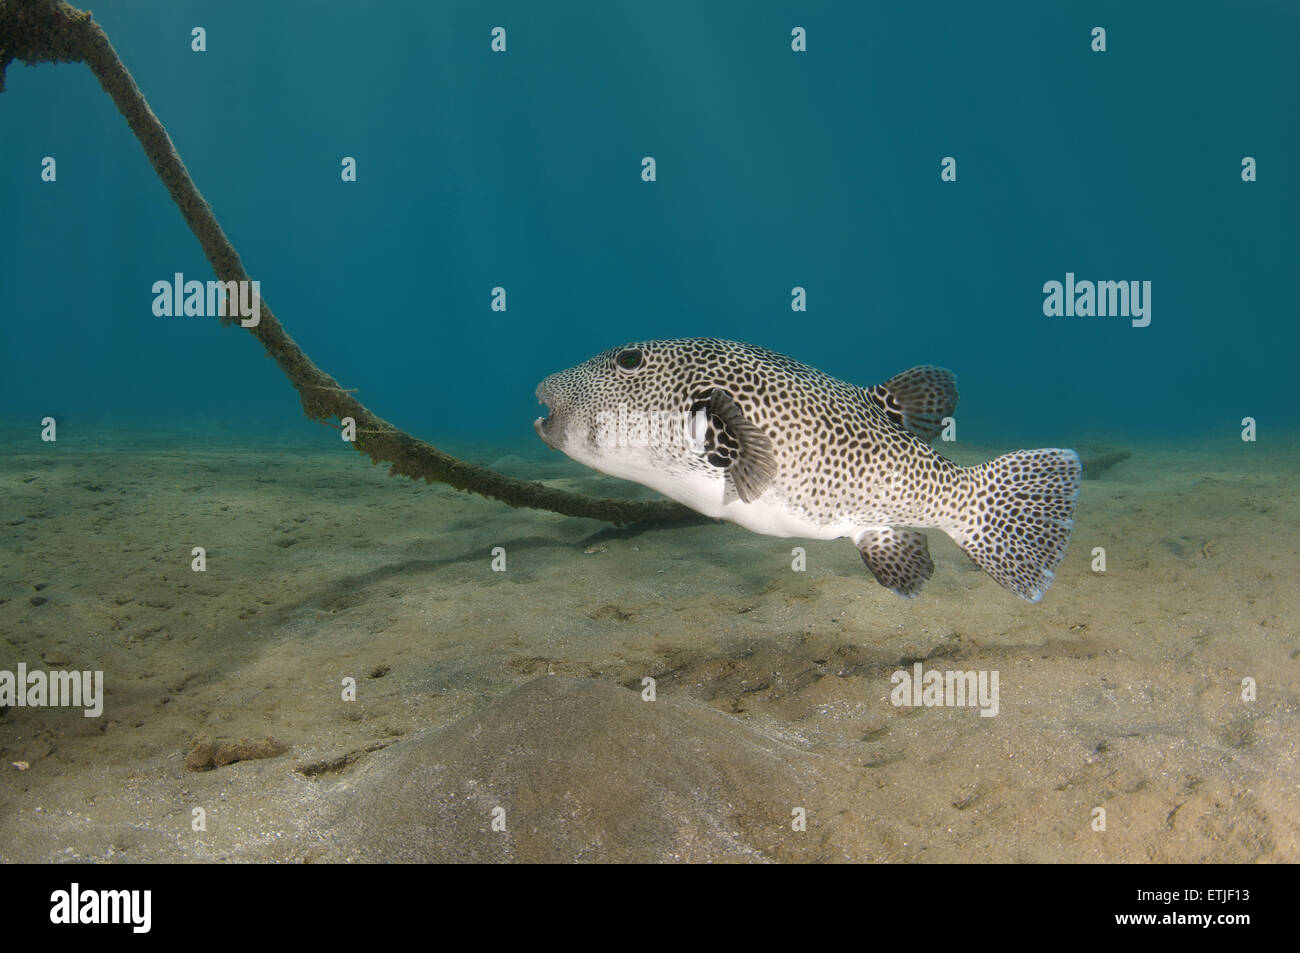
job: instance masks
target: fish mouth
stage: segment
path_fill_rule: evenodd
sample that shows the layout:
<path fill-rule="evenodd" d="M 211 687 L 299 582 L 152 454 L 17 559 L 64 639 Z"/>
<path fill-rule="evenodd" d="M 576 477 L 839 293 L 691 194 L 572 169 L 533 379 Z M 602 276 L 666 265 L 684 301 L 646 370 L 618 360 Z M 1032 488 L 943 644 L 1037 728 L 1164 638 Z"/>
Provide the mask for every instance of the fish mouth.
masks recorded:
<path fill-rule="evenodd" d="M 549 428 L 551 421 L 549 417 L 537 417 L 534 422 L 534 429 L 540 439 L 553 449 L 558 449 L 552 441 L 549 432 Z"/>
<path fill-rule="evenodd" d="M 533 422 L 534 429 L 541 440 L 553 449 L 559 449 L 552 433 L 554 421 L 549 400 L 549 394 L 543 381 L 536 390 L 536 396 L 539 403 L 547 409 L 547 416 L 539 417 Z"/>

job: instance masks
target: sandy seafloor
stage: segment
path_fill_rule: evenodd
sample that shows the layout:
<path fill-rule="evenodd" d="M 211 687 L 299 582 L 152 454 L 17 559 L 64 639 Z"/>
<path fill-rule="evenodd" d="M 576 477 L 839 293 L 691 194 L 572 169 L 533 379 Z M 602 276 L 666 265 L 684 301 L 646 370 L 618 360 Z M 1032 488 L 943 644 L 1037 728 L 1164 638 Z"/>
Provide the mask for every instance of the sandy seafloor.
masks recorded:
<path fill-rule="evenodd" d="M 937 571 L 917 601 L 898 598 L 872 581 L 852 544 L 763 538 L 723 523 L 627 532 L 388 476 L 343 447 L 246 443 L 210 434 L 155 433 L 41 442 L 9 431 L 0 456 L 0 668 L 102 669 L 107 685 L 102 718 L 67 709 L 13 708 L 0 712 L 0 860 L 48 862 L 445 860 L 590 861 L 1300 861 L 1300 538 L 1299 453 L 1226 440 L 1219 446 L 1144 448 L 1084 486 L 1074 538 L 1054 589 L 1036 606 L 1003 592 L 938 531 L 929 533 Z M 920 659 L 926 668 L 999 671 L 1000 712 L 890 705 L 890 674 Z M 651 494 L 585 470 L 541 446 L 459 448 L 516 476 L 546 479 L 595 495 Z M 198 771 L 185 764 L 197 744 L 270 740 L 285 753 Z M 944 452 L 967 464 L 1015 447 L 959 447 Z M 207 548 L 207 572 L 191 572 L 191 547 Z M 792 546 L 807 548 L 807 572 L 791 571 Z M 1107 572 L 1090 570 L 1093 546 L 1106 547 Z M 341 700 L 343 678 L 357 679 L 357 701 Z M 506 549 L 506 572 L 490 570 L 495 546 Z M 657 679 L 656 701 L 640 697 L 644 676 Z M 1242 700 L 1242 679 L 1256 680 L 1257 700 Z M 807 830 L 792 830 L 793 809 L 806 810 Z M 494 808 L 503 809 L 505 831 L 491 829 Z"/>

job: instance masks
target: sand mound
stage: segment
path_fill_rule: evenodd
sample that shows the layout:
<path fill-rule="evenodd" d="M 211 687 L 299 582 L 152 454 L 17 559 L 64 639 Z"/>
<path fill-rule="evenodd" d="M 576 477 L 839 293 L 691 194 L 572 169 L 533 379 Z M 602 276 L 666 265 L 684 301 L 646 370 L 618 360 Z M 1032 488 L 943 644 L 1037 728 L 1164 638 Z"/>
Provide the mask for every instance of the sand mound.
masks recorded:
<path fill-rule="evenodd" d="M 798 859 L 806 850 L 810 835 L 792 830 L 792 809 L 813 810 L 806 797 L 820 782 L 825 760 L 780 744 L 705 706 L 675 700 L 643 701 L 640 693 L 590 680 L 545 675 L 522 685 L 478 712 L 441 729 L 427 729 L 377 754 L 366 770 L 335 792 L 345 804 L 333 834 L 341 848 L 354 859 L 370 861 L 502 861 L 545 862 L 584 861 L 628 862 Z M 492 829 L 493 811 L 503 809 L 505 832 Z"/>

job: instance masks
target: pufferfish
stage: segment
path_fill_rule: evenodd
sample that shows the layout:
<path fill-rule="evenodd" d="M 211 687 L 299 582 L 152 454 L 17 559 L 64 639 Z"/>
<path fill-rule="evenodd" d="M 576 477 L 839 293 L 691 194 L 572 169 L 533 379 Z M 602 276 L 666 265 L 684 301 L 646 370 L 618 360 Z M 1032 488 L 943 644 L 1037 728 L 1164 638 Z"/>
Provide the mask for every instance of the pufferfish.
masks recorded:
<path fill-rule="evenodd" d="M 1082 470 L 1077 452 L 1066 449 L 1021 450 L 975 466 L 961 467 L 934 451 L 930 445 L 954 411 L 958 397 L 953 372 L 934 366 L 913 367 L 879 385 L 859 387 L 763 347 L 709 338 L 632 342 L 542 380 L 536 395 L 550 413 L 533 424 L 543 442 L 596 471 L 640 483 L 709 517 L 724 519 L 762 535 L 816 539 L 851 538 L 877 582 L 903 597 L 915 597 L 935 569 L 922 528 L 942 529 L 981 568 L 1006 589 L 1034 603 L 1050 588 L 1070 538 Z"/>

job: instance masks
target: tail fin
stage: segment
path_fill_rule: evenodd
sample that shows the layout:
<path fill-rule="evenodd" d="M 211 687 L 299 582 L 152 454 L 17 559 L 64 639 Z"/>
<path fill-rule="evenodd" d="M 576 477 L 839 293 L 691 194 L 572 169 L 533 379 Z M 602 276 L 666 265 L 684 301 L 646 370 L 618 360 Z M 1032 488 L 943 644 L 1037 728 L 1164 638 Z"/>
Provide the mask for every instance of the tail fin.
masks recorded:
<path fill-rule="evenodd" d="M 963 471 L 973 485 L 972 508 L 965 516 L 967 522 L 952 536 L 969 557 L 1004 587 L 1031 602 L 1039 602 L 1054 580 L 1055 571 L 1061 562 L 1074 524 L 1073 516 L 1079 494 L 1081 467 L 1079 457 L 1073 450 L 1043 449 L 1010 453 Z"/>

